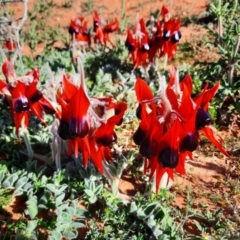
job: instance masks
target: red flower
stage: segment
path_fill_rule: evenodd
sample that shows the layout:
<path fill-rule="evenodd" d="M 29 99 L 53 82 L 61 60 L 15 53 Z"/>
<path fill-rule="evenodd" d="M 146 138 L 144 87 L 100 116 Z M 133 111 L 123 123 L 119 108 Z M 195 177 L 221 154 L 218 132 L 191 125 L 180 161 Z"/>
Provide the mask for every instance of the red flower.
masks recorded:
<path fill-rule="evenodd" d="M 149 59 L 151 62 L 153 61 L 155 56 L 166 56 L 170 59 L 173 58 L 177 49 L 177 44 L 181 38 L 180 25 L 181 22 L 180 19 L 171 19 L 170 16 L 169 10 L 164 6 L 163 6 L 161 11 L 161 15 L 162 19 L 158 20 L 155 25 L 155 29 L 156 29 L 152 36 L 149 40 L 150 49 L 149 54 Z"/>
<path fill-rule="evenodd" d="M 219 81 L 209 90 L 206 86 L 200 95 L 193 99 L 191 98 L 192 86 L 192 81 L 189 74 L 179 84 L 179 79 L 178 74 L 173 67 L 171 71 L 169 84 L 167 86 L 164 80 L 161 81 L 161 90 L 159 95 L 154 97 L 149 87 L 142 79 L 138 78 L 135 85 L 136 94 L 139 104 L 138 112 L 141 122 L 133 137 L 134 142 L 140 146 L 139 151 L 141 155 L 145 158 L 144 165 L 144 174 L 150 169 L 150 178 L 156 173 L 156 191 L 158 191 L 161 178 L 167 172 L 169 178 L 173 179 L 173 170 L 185 175 L 185 159 L 188 155 L 192 160 L 192 152 L 195 151 L 199 143 L 199 132 L 203 133 L 225 156 L 230 156 L 223 147 L 221 138 L 216 134 L 216 130 L 211 125 L 211 118 L 207 111 L 209 102 L 214 96 L 219 86 Z"/>
<path fill-rule="evenodd" d="M 163 37 L 162 35 L 163 41 L 163 42 L 161 50 L 161 56 L 163 56 L 167 55 L 169 59 L 173 58 L 177 49 L 177 44 L 179 41 L 181 37 L 180 27 L 180 23 L 181 23 L 180 19 L 170 19 L 169 21 L 164 23 L 163 32 Z"/>
<path fill-rule="evenodd" d="M 143 19 L 140 19 L 140 20 L 136 25 L 133 31 L 128 30 L 127 28 L 127 38 L 125 44 L 126 48 L 127 47 L 130 54 L 132 60 L 135 65 L 135 67 L 139 67 L 141 65 L 146 68 L 147 64 L 148 54 L 149 48 L 148 37 L 148 33 Z"/>
<path fill-rule="evenodd" d="M 37 90 L 36 86 L 39 80 L 39 73 L 38 69 L 34 69 L 33 71 L 28 73 L 24 76 L 20 78 L 13 79 L 14 75 L 9 73 L 9 69 L 7 69 L 5 75 L 8 80 L 10 75 L 12 79 L 8 85 L 1 81 L 0 82 L 0 86 L 5 86 L 8 91 L 11 95 L 6 95 L 6 99 L 8 100 L 16 129 L 16 133 L 18 136 L 19 128 L 21 127 L 26 128 L 28 127 L 29 117 L 30 112 L 33 112 L 44 124 L 45 122 L 42 116 L 42 113 L 45 109 L 50 110 L 54 113 L 60 114 L 58 109 L 54 107 L 50 101 L 38 90 Z M 5 62 L 6 66 L 11 66 L 10 71 L 14 71 L 12 64 L 8 64 L 11 62 Z"/>
<path fill-rule="evenodd" d="M 90 158 L 101 173 L 103 173 L 103 169 L 102 160 L 111 160 L 111 155 L 108 146 L 118 139 L 114 130 L 114 126 L 120 124 L 126 109 L 126 103 L 114 103 L 111 98 L 89 98 L 86 92 L 84 83 L 81 83 L 80 87 L 79 87 L 71 81 L 70 77 L 64 75 L 62 85 L 57 94 L 57 99 L 62 108 L 62 114 L 60 118 L 60 124 L 58 128 L 58 133 L 61 138 L 68 141 L 68 154 L 73 154 L 77 158 L 79 150 L 82 154 L 84 167 L 86 167 Z M 113 115 L 105 120 L 106 111 L 109 111 L 113 109 Z"/>
<path fill-rule="evenodd" d="M 74 20 L 71 20 L 71 22 L 68 30 L 70 35 L 71 35 L 72 39 L 81 44 L 84 45 L 88 44 L 90 47 L 91 43 L 91 36 L 90 31 L 87 26 L 87 22 L 85 21 L 83 17 L 79 17 Z"/>
<path fill-rule="evenodd" d="M 93 25 L 95 34 L 94 38 L 94 42 L 97 43 L 104 45 L 106 45 L 107 41 L 109 41 L 109 33 L 111 33 L 119 30 L 119 24 L 117 19 L 116 17 L 114 21 L 107 24 L 103 24 L 97 12 L 96 11 L 94 12 Z"/>

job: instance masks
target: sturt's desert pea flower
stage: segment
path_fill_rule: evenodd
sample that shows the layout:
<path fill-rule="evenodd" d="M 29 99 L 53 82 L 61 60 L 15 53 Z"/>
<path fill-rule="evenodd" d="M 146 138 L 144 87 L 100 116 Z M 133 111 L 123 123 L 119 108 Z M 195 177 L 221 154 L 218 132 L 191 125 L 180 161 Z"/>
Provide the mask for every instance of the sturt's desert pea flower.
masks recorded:
<path fill-rule="evenodd" d="M 65 74 L 62 80 L 62 84 L 57 93 L 57 102 L 61 105 L 62 113 L 59 119 L 58 134 L 61 139 L 68 141 L 68 155 L 73 154 L 76 158 L 81 153 L 83 160 L 83 165 L 86 167 L 90 158 L 98 170 L 102 173 L 104 173 L 102 161 L 107 161 L 112 159 L 109 146 L 110 147 L 113 142 L 117 141 L 117 136 L 114 130 L 114 126 L 121 124 L 124 113 L 128 106 L 123 102 L 116 102 L 112 97 L 104 97 L 100 98 L 96 97 L 89 97 L 85 83 L 84 75 L 80 73 L 80 80 L 78 83 L 74 82 L 74 78 L 72 76 Z"/>
<path fill-rule="evenodd" d="M 116 17 L 113 22 L 108 23 L 102 18 L 101 18 L 97 11 L 94 12 L 93 23 L 93 29 L 95 34 L 94 38 L 94 42 L 102 45 L 106 45 L 109 40 L 109 33 L 115 32 L 119 30 L 119 23 Z"/>
<path fill-rule="evenodd" d="M 31 71 L 20 77 L 16 76 L 13 64 L 7 59 L 2 66 L 3 74 L 5 75 L 7 82 L 0 80 L 0 86 L 5 86 L 2 90 L 4 95 L 5 103 L 9 105 L 11 114 L 13 118 L 16 129 L 17 136 L 20 127 L 27 128 L 29 123 L 29 117 L 32 112 L 41 122 L 45 123 L 42 114 L 45 110 L 52 110 L 52 113 L 60 114 L 59 110 L 47 97 L 43 95 L 41 91 L 36 88 L 40 78 L 40 74 L 37 68 Z"/>
<path fill-rule="evenodd" d="M 167 84 L 164 77 L 160 77 L 160 81 L 161 89 L 158 95 L 154 96 L 151 90 L 145 81 L 140 78 L 136 79 L 135 90 L 138 102 L 137 115 L 140 120 L 139 126 L 133 136 L 133 139 L 136 145 L 139 145 L 139 152 L 144 158 L 144 173 L 149 172 L 151 179 L 155 173 L 156 179 L 156 191 L 158 191 L 161 179 L 166 172 L 169 179 L 173 180 L 173 174 L 174 170 L 181 174 L 185 174 L 185 159 L 187 155 L 192 160 L 192 152 L 196 150 L 199 144 L 200 136 L 201 132 L 225 155 L 229 157 L 229 155 L 223 146 L 223 140 L 217 133 L 216 129 L 212 125 L 211 115 L 208 112 L 208 105 L 216 93 L 219 87 L 219 81 L 210 89 L 207 84 L 202 92 L 194 98 L 191 97 L 193 85 L 190 75 L 186 75 L 180 83 L 178 73 L 173 66 L 171 69 L 169 83 Z"/>

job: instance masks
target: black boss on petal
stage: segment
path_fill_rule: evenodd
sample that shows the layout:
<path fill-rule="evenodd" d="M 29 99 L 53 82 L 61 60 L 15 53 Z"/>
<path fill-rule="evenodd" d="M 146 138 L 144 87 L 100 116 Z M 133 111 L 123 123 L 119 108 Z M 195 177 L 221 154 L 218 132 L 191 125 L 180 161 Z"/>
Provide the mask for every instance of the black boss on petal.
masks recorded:
<path fill-rule="evenodd" d="M 134 43 L 133 45 L 130 41 L 126 40 L 125 43 L 126 48 L 130 51 L 130 52 L 135 50 L 135 48 Z"/>
<path fill-rule="evenodd" d="M 163 39 L 165 40 L 169 40 L 171 35 L 171 34 L 170 30 L 164 30 L 163 35 Z"/>
<path fill-rule="evenodd" d="M 136 110 L 136 114 L 137 118 L 141 120 L 141 118 L 142 106 L 139 104 Z"/>
<path fill-rule="evenodd" d="M 30 98 L 30 100 L 32 103 L 37 102 L 42 98 L 43 94 L 42 95 L 41 91 L 37 90 Z"/>
<path fill-rule="evenodd" d="M 54 109 L 49 107 L 49 106 L 45 104 L 41 104 L 45 113 L 52 115 L 55 114 L 55 110 Z"/>
<path fill-rule="evenodd" d="M 95 32 L 98 26 L 99 28 L 99 22 L 94 20 L 94 30 Z"/>
<path fill-rule="evenodd" d="M 69 129 L 69 123 L 61 120 L 60 123 L 60 124 L 58 128 L 58 133 L 60 137 L 64 140 L 70 139 L 71 137 Z"/>
<path fill-rule="evenodd" d="M 141 155 L 149 159 L 153 157 L 156 154 L 157 150 L 157 143 L 155 141 L 151 141 L 149 138 L 145 138 L 142 142 L 140 146 L 140 147 L 139 151 Z"/>
<path fill-rule="evenodd" d="M 171 42 L 174 43 L 180 42 L 178 41 L 181 39 L 181 35 L 182 36 L 180 31 L 176 31 L 171 38 Z"/>
<path fill-rule="evenodd" d="M 70 33 L 68 34 L 74 35 L 72 34 L 77 34 L 79 31 L 80 30 L 76 27 L 69 27 L 68 32 Z"/>
<path fill-rule="evenodd" d="M 196 129 L 199 130 L 212 123 L 212 120 L 210 114 L 202 109 L 203 108 L 199 108 L 197 111 L 196 118 L 196 123 L 195 121 Z"/>
<path fill-rule="evenodd" d="M 141 145 L 141 144 L 144 139 L 146 134 L 145 133 L 139 126 L 138 128 L 134 134 L 133 136 L 133 140 L 136 145 Z"/>
<path fill-rule="evenodd" d="M 19 98 L 14 102 L 14 111 L 18 112 L 22 112 L 30 110 L 29 109 L 29 104 L 28 99 L 24 96 L 23 96 Z"/>
<path fill-rule="evenodd" d="M 197 133 L 196 132 L 193 132 L 189 133 L 185 136 L 183 138 L 180 144 L 180 150 L 183 151 L 188 151 L 192 152 L 196 150 L 198 146 L 199 142 Z"/>
<path fill-rule="evenodd" d="M 97 142 L 100 144 L 101 144 L 106 147 L 110 145 L 114 142 L 117 141 L 117 136 L 115 132 L 114 131 L 110 134 L 108 134 L 101 137 L 97 138 Z"/>
<path fill-rule="evenodd" d="M 87 118 L 78 118 L 80 119 L 74 118 L 72 117 L 70 120 L 69 127 L 70 135 L 73 137 L 78 137 L 82 138 L 86 136 L 88 134 L 89 130 L 89 125 L 87 120 L 85 119 Z"/>
<path fill-rule="evenodd" d="M 144 52 L 145 52 L 149 51 L 150 47 L 148 43 L 147 43 L 143 45 L 141 50 Z"/>
<path fill-rule="evenodd" d="M 114 109 L 115 115 L 117 115 L 121 113 L 121 110 L 119 109 Z M 117 126 L 120 126 L 122 124 L 123 120 L 123 119 L 122 117 L 119 121 L 119 122 L 116 123 Z"/>
<path fill-rule="evenodd" d="M 171 147 L 164 147 L 160 152 L 158 156 L 158 160 L 160 164 L 164 167 L 172 168 L 176 168 L 178 164 L 179 160 L 179 157 L 178 150 L 170 148 Z"/>

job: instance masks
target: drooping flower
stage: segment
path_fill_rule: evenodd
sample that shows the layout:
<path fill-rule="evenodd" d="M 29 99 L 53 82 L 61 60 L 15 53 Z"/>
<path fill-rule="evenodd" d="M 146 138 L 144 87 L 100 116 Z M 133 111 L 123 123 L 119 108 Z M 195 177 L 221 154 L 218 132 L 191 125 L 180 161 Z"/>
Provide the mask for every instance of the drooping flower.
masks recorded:
<path fill-rule="evenodd" d="M 109 40 L 109 33 L 115 32 L 119 30 L 119 24 L 117 18 L 113 19 L 115 20 L 109 23 L 106 23 L 105 20 L 100 18 L 99 14 L 95 11 L 94 13 L 93 22 L 93 27 L 95 34 L 94 38 L 94 42 L 102 45 L 106 45 Z"/>
<path fill-rule="evenodd" d="M 180 19 L 172 19 L 170 15 L 169 10 L 164 6 L 163 5 L 161 12 L 161 19 L 157 20 L 155 24 L 155 30 L 156 31 L 151 34 L 152 36 L 149 40 L 150 49 L 149 52 L 149 59 L 152 63 L 153 61 L 155 56 L 165 56 L 169 59 L 173 58 L 176 52 L 177 48 L 177 44 L 179 41 L 181 37 L 180 26 L 181 22 Z"/>
<path fill-rule="evenodd" d="M 91 44 L 91 37 L 90 30 L 87 25 L 87 23 L 84 19 L 83 17 L 79 17 L 74 20 L 71 20 L 70 25 L 68 31 L 71 36 L 73 42 L 80 44 L 82 46 L 88 45 L 89 47 Z"/>
<path fill-rule="evenodd" d="M 127 29 L 127 38 L 125 42 L 125 46 L 127 47 L 129 52 L 131 56 L 132 62 L 134 63 L 135 67 L 139 67 L 141 65 L 146 68 L 147 64 L 149 47 L 148 38 L 148 33 L 147 29 L 145 25 L 144 19 L 140 19 L 133 30 Z"/>
<path fill-rule="evenodd" d="M 138 116 L 140 119 L 140 124 L 133 137 L 134 142 L 139 146 L 139 153 L 145 158 L 144 163 L 144 173 L 150 170 L 150 179 L 155 173 L 156 179 L 156 191 L 158 191 L 162 176 L 167 173 L 168 177 L 173 181 L 173 176 L 174 170 L 181 174 L 185 174 L 185 159 L 188 155 L 192 160 L 192 152 L 196 150 L 199 144 L 200 131 L 224 154 L 229 157 L 229 155 L 222 145 L 223 141 L 213 128 L 210 115 L 207 111 L 209 103 L 216 93 L 219 86 L 219 81 L 209 90 L 207 85 L 200 94 L 193 99 L 191 98 L 192 90 L 192 80 L 189 74 L 179 83 L 179 78 L 178 73 L 172 66 L 170 74 L 170 80 L 167 86 L 163 77 L 161 80 L 161 89 L 158 95 L 154 97 L 149 87 L 142 79 L 138 78 L 135 85 L 136 96 L 139 103 Z"/>
<path fill-rule="evenodd" d="M 9 105 L 16 129 L 17 136 L 20 127 L 24 128 L 28 128 L 29 116 L 31 112 L 35 114 L 44 124 L 45 122 L 42 116 L 42 112 L 46 109 L 51 109 L 55 113 L 60 114 L 58 109 L 54 106 L 52 104 L 37 88 L 37 84 L 39 80 L 40 75 L 38 69 L 35 69 L 22 77 L 16 77 L 14 68 L 10 61 L 6 61 L 3 65 L 4 74 L 9 83 L 7 84 L 0 80 L 0 85 L 5 87 L 4 94 Z"/>
<path fill-rule="evenodd" d="M 127 27 L 127 38 L 125 44 L 131 56 L 131 59 L 135 66 L 136 67 L 143 66 L 145 69 L 148 63 L 153 63 L 156 57 L 160 57 L 164 56 L 166 60 L 173 58 L 176 52 L 177 48 L 177 44 L 181 38 L 180 25 L 181 22 L 180 19 L 172 19 L 168 9 L 164 5 L 161 10 L 161 17 L 156 21 L 152 15 L 147 29 L 143 19 L 140 19 L 137 23 L 135 27 L 131 30 Z"/>
<path fill-rule="evenodd" d="M 57 100 L 62 108 L 62 116 L 59 118 L 60 122 L 58 129 L 58 134 L 60 138 L 68 141 L 68 153 L 69 155 L 73 153 L 75 157 L 78 157 L 79 152 L 82 154 L 83 164 L 86 167 L 90 158 L 92 160 L 98 170 L 102 173 L 104 173 L 102 161 L 107 160 L 111 160 L 111 156 L 109 146 L 118 139 L 114 130 L 115 125 L 121 124 L 122 119 L 126 108 L 126 104 L 122 102 L 118 103 L 114 102 L 112 98 L 108 97 L 105 98 L 89 97 L 87 91 L 84 80 L 84 76 L 80 74 L 80 84 L 76 84 L 71 76 L 63 75 L 62 85 L 58 91 L 57 96 Z"/>

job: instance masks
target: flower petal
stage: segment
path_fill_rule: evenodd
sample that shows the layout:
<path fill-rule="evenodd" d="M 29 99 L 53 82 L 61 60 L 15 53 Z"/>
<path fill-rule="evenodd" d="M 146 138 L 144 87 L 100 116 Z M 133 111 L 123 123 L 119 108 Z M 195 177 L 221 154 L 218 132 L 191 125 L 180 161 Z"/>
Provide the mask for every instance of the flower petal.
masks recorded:
<path fill-rule="evenodd" d="M 216 129 L 214 129 L 210 124 L 209 126 L 205 126 L 205 127 L 201 129 L 201 131 L 208 139 L 210 141 L 225 155 L 230 158 L 230 156 L 227 152 L 222 145 L 223 144 L 223 140 L 220 135 L 217 134 Z"/>

